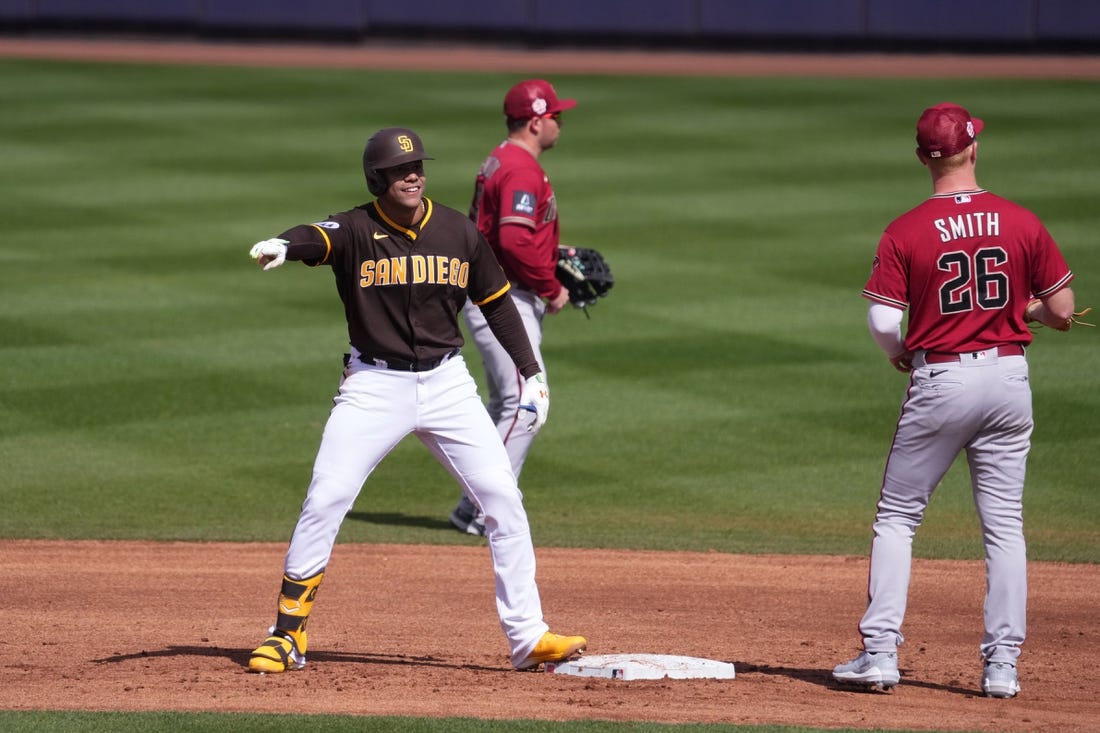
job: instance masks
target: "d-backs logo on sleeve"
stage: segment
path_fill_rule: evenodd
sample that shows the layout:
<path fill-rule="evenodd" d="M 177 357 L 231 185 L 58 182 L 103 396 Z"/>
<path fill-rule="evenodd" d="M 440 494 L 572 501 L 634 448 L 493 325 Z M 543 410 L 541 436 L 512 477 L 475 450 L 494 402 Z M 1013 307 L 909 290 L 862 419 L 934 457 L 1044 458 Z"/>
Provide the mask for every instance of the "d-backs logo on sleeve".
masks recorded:
<path fill-rule="evenodd" d="M 360 264 L 360 288 L 424 284 L 447 285 L 466 289 L 469 275 L 469 262 L 445 256 L 417 255 L 404 255 L 394 257 L 365 260 Z"/>

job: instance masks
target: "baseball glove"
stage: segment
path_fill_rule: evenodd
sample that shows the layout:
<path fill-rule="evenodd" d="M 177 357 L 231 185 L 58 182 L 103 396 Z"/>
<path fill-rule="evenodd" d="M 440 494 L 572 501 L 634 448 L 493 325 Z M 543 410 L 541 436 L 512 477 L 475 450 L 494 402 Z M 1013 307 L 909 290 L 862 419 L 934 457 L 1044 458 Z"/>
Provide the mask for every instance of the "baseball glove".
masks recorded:
<path fill-rule="evenodd" d="M 595 305 L 599 298 L 606 296 L 615 282 L 610 267 L 596 249 L 560 246 L 556 274 L 558 281 L 568 290 L 570 303 L 575 307 L 585 309 L 586 315 L 588 306 Z"/>

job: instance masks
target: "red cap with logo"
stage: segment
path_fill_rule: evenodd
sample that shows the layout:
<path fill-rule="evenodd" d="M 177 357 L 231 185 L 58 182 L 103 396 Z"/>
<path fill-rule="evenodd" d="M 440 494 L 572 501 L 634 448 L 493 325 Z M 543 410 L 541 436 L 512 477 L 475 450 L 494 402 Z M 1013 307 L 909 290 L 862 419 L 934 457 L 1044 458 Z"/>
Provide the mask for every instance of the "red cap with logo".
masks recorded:
<path fill-rule="evenodd" d="M 919 148 L 929 158 L 947 158 L 964 150 L 973 143 L 977 135 L 982 131 L 984 124 L 981 119 L 973 118 L 965 108 L 952 103 L 941 103 L 925 110 L 918 121 L 916 138 Z"/>
<path fill-rule="evenodd" d="M 552 114 L 575 107 L 577 103 L 574 99 L 559 99 L 552 85 L 548 81 L 540 79 L 530 79 L 518 83 L 509 90 L 504 98 L 503 111 L 507 118 L 521 120 Z"/>

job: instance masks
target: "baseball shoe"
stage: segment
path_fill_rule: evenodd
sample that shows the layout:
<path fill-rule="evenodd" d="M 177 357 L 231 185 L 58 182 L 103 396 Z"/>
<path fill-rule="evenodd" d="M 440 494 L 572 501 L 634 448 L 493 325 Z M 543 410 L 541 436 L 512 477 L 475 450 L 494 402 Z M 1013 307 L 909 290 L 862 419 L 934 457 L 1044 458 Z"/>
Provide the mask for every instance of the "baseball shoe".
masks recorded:
<path fill-rule="evenodd" d="M 251 653 L 248 671 L 260 673 L 276 673 L 302 669 L 306 664 L 306 631 L 287 631 L 273 628 L 270 635 L 263 644 Z"/>
<path fill-rule="evenodd" d="M 581 654 L 587 643 L 586 638 L 579 636 L 564 636 L 546 632 L 542 636 L 530 654 L 521 662 L 515 665 L 516 670 L 531 670 L 546 662 L 555 662 L 562 661 Z"/>
<path fill-rule="evenodd" d="M 885 690 L 897 685 L 900 679 L 898 668 L 896 652 L 880 652 L 874 653 L 865 651 L 851 661 L 836 666 L 832 673 L 834 680 L 842 683 L 867 687 L 879 690 Z"/>
<path fill-rule="evenodd" d="M 1020 692 L 1020 687 L 1015 666 L 1010 663 L 998 662 L 987 662 L 984 666 L 982 681 L 982 690 L 987 697 L 1000 698 L 1011 698 Z"/>
<path fill-rule="evenodd" d="M 480 511 L 464 494 L 450 514 L 450 522 L 458 531 L 475 536 L 485 536 L 484 516 Z"/>

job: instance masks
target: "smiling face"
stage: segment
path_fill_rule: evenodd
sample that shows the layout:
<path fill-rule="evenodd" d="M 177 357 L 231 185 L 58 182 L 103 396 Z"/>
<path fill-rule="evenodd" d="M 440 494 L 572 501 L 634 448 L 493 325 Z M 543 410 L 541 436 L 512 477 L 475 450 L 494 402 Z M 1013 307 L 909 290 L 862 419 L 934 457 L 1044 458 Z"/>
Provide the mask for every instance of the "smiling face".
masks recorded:
<path fill-rule="evenodd" d="M 389 184 L 387 189 L 383 196 L 387 201 L 395 207 L 412 211 L 419 209 L 423 198 L 426 180 L 423 161 L 414 161 L 379 171 Z"/>

